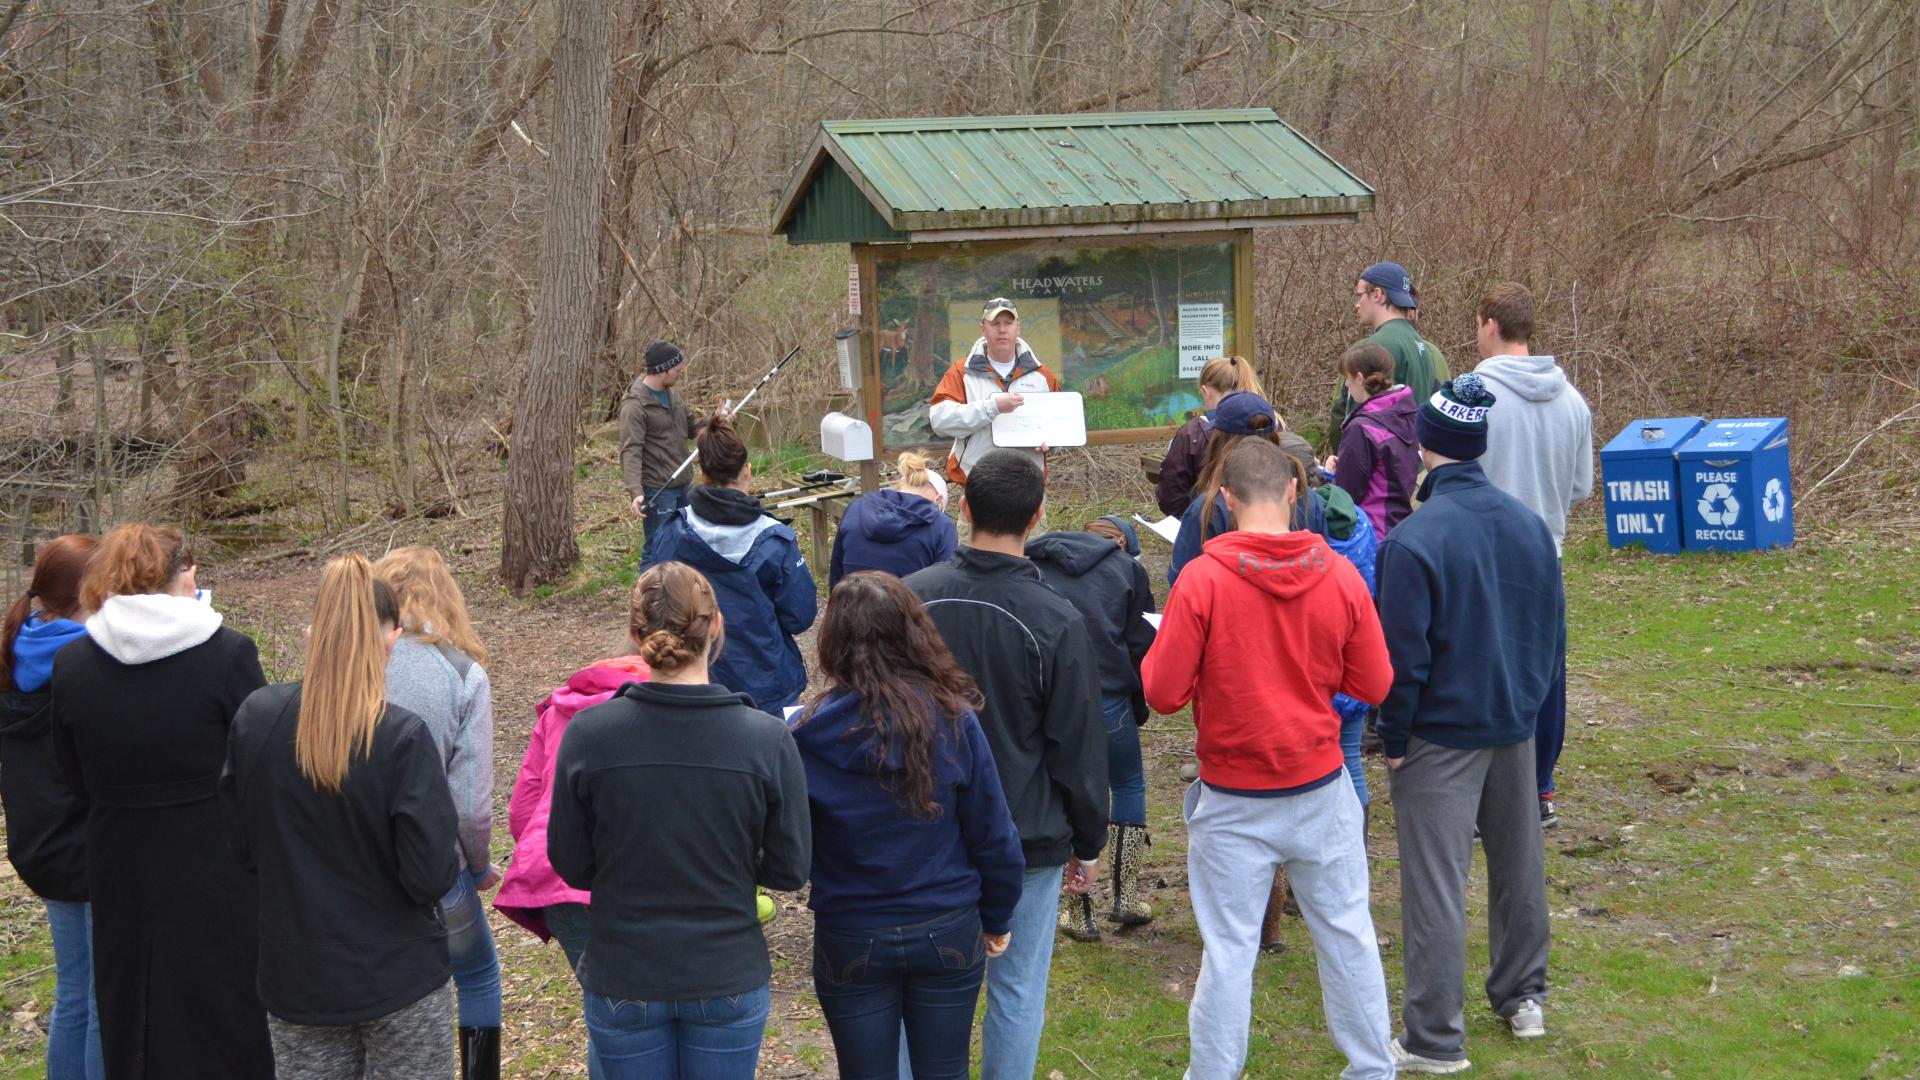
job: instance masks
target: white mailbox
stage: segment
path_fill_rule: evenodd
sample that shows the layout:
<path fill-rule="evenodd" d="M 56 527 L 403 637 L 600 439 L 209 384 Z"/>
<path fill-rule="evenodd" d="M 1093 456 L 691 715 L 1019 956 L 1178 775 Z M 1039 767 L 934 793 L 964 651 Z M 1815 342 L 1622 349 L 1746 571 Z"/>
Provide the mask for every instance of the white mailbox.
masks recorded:
<path fill-rule="evenodd" d="M 829 457 L 850 462 L 868 461 L 874 459 L 874 442 L 871 427 L 865 422 L 839 412 L 828 412 L 822 419 L 820 427 L 822 452 Z"/>

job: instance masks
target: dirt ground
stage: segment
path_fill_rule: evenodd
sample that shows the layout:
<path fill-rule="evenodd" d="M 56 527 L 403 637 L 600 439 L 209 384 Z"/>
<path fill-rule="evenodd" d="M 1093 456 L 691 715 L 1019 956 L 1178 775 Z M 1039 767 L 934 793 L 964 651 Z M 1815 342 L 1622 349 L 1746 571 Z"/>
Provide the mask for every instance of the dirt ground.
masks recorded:
<path fill-rule="evenodd" d="M 625 643 L 624 608 L 612 593 L 586 597 L 558 596 L 530 606 L 491 585 L 492 546 L 462 551 L 457 541 L 443 545 L 464 583 L 477 632 L 489 648 L 496 723 L 496 854 L 503 858 L 511 851 L 505 807 L 532 728 L 537 704 L 568 674 L 595 659 L 630 652 Z M 506 1074 L 527 1077 L 584 1076 L 585 1027 L 579 1017 L 577 989 L 556 945 L 544 945 L 497 914 L 492 917 L 501 954 L 506 1022 Z M 760 1075 L 775 1078 L 836 1078 L 830 1039 L 811 996 L 811 920 L 804 910 L 804 893 L 778 896 L 783 914 L 766 931 L 775 969 L 773 1005 Z M 270 678 L 297 678 L 298 643 L 319 573 L 318 563 L 279 564 L 255 561 L 238 564 L 213 576 L 218 606 L 260 640 L 282 665 Z M 1154 971 L 1157 983 L 1177 997 L 1190 994 L 1200 959 L 1187 902 L 1184 844 L 1170 834 L 1149 852 L 1143 880 L 1146 897 L 1160 916 L 1155 924 L 1110 935 L 1105 946 Z M 1178 769 L 1193 758 L 1191 724 L 1161 718 L 1142 732 L 1155 821 L 1175 821 L 1184 783 Z M 1392 833 L 1376 826 L 1372 842 L 1373 857 L 1392 856 Z M 1575 709 L 1589 715 L 1601 705 L 1590 692 L 1575 689 Z M 1605 842 L 1568 831 L 1553 838 L 1566 847 Z M 1371 761 L 1377 791 L 1386 787 L 1381 765 Z M 811 656 L 812 632 L 802 636 L 802 651 Z M 1390 945 L 1394 935 L 1384 923 L 1381 937 Z"/>

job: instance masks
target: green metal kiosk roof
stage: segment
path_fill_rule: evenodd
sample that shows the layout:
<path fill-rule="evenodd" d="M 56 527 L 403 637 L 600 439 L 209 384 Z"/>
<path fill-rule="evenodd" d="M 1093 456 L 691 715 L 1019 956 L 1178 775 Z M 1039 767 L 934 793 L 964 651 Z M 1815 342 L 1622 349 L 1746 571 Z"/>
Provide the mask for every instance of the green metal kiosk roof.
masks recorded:
<path fill-rule="evenodd" d="M 772 227 L 794 244 L 928 241 L 1244 228 L 1307 221 L 1351 221 L 1373 208 L 1374 190 L 1268 109 L 1173 112 L 825 121 L 779 203 Z"/>

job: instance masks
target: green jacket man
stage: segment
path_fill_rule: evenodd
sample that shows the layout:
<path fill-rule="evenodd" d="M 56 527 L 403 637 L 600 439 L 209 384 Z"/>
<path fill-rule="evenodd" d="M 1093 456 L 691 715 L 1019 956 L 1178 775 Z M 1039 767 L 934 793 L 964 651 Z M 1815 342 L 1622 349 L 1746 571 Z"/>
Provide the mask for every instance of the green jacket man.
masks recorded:
<path fill-rule="evenodd" d="M 1445 357 L 1438 348 L 1422 336 L 1407 316 L 1419 306 L 1408 272 L 1397 263 L 1381 262 L 1368 267 L 1359 277 L 1352 295 L 1357 316 L 1374 330 L 1363 342 L 1382 345 L 1394 359 L 1394 382 L 1410 386 L 1416 403 L 1428 400 L 1437 386 L 1451 378 Z M 1354 406 L 1343 382 L 1336 392 L 1327 439 L 1330 445 L 1338 446 L 1342 424 Z"/>

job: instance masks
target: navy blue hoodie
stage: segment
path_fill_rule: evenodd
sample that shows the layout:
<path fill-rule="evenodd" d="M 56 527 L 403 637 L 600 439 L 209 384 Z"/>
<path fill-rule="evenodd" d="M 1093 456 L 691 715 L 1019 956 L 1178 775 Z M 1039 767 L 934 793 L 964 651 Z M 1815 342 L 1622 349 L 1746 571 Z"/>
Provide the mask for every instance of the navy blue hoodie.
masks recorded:
<path fill-rule="evenodd" d="M 903 577 L 952 557 L 957 549 L 957 527 L 935 502 L 922 496 L 888 488 L 857 497 L 846 509 L 834 539 L 829 571 L 829 589 L 848 573 L 875 570 Z"/>
<path fill-rule="evenodd" d="M 1477 460 L 1445 464 L 1431 471 L 1417 494 L 1423 506 L 1387 535 L 1378 552 L 1377 579 L 1381 622 L 1395 674 L 1376 725 L 1388 758 L 1404 757 L 1410 735 L 1452 749 L 1475 749 L 1518 744 L 1534 736 L 1535 716 L 1553 681 L 1564 643 L 1564 601 L 1558 557 L 1551 533 L 1537 514 L 1490 483 Z"/>
<path fill-rule="evenodd" d="M 1085 619 L 1099 676 L 1099 693 L 1103 699 L 1124 698 L 1133 702 L 1134 722 L 1144 724 L 1151 718 L 1141 691 L 1139 665 L 1154 641 L 1154 629 L 1141 615 L 1156 610 L 1151 585 L 1144 567 L 1110 539 L 1090 532 L 1054 532 L 1030 539 L 1025 550 L 1047 584 L 1079 610 Z"/>
<path fill-rule="evenodd" d="M 930 821 L 908 813 L 875 773 L 870 730 L 863 730 L 859 694 L 843 690 L 824 696 L 807 712 L 792 732 L 805 769 L 812 824 L 811 907 L 819 924 L 864 929 L 911 925 L 949 911 L 977 905 L 985 933 L 1005 933 L 1021 892 L 1026 861 L 985 736 L 973 711 L 963 712 L 956 724 L 936 723 L 933 799 L 942 809 Z M 890 753 L 880 767 L 885 776 L 898 776 L 903 764 L 898 753 Z"/>
<path fill-rule="evenodd" d="M 778 717 L 786 705 L 796 704 L 807 683 L 807 674 L 795 636 L 813 625 L 817 612 L 817 590 L 792 529 L 762 511 L 758 498 L 736 490 L 698 485 L 691 490 L 688 505 L 673 512 L 647 546 L 642 567 L 677 560 L 698 569 L 710 581 L 724 619 L 725 646 L 710 668 L 712 682 L 749 696 L 759 709 Z"/>

